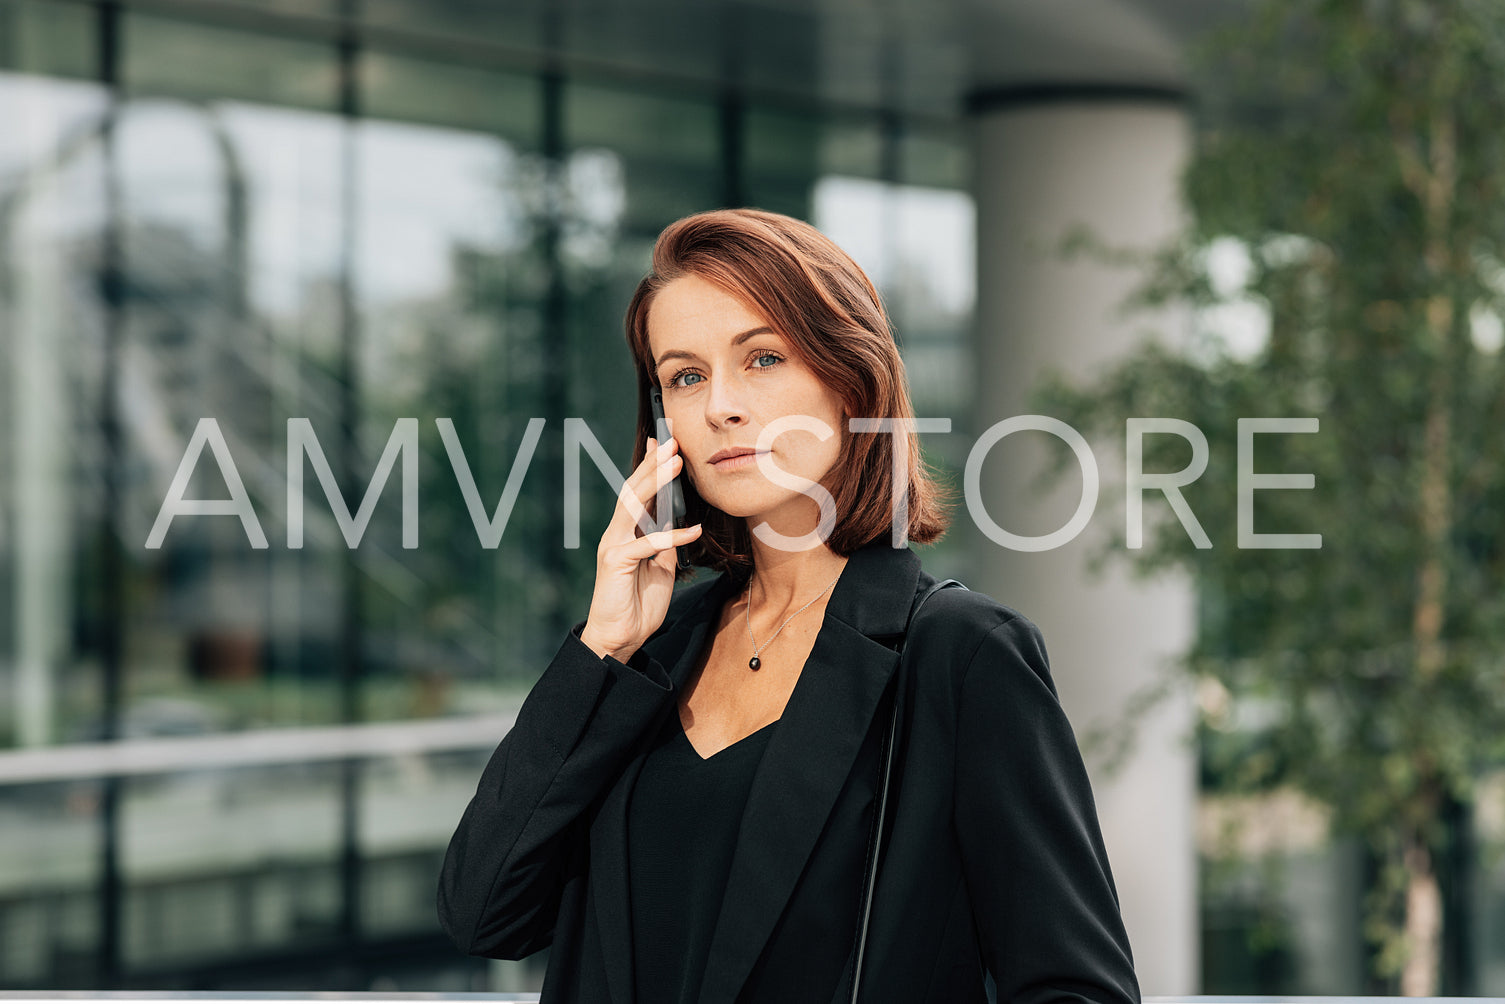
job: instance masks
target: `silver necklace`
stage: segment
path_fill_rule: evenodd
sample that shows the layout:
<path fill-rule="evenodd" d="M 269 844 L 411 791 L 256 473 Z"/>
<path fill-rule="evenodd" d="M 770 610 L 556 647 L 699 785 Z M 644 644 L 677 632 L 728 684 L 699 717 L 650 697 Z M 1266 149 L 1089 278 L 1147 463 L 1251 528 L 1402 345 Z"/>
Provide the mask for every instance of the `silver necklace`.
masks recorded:
<path fill-rule="evenodd" d="M 755 671 L 761 668 L 760 649 L 769 646 L 780 632 L 796 617 L 832 588 L 839 579 L 841 572 L 824 588 L 798 610 L 783 622 L 775 632 L 760 647 L 752 631 L 750 621 L 750 599 L 751 581 L 748 586 L 746 607 L 744 611 L 749 635 L 753 645 L 754 653 L 749 662 L 749 668 Z"/>

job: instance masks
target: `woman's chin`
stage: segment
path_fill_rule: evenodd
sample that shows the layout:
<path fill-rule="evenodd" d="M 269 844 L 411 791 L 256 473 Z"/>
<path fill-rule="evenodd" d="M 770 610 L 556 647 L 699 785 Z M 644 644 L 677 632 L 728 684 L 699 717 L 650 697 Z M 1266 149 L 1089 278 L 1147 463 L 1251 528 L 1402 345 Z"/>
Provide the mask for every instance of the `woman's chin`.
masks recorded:
<path fill-rule="evenodd" d="M 762 512 L 765 507 L 760 505 L 757 499 L 748 497 L 749 493 L 745 492 L 740 493 L 723 491 L 701 492 L 697 485 L 697 491 L 704 503 L 733 519 L 745 519 Z"/>

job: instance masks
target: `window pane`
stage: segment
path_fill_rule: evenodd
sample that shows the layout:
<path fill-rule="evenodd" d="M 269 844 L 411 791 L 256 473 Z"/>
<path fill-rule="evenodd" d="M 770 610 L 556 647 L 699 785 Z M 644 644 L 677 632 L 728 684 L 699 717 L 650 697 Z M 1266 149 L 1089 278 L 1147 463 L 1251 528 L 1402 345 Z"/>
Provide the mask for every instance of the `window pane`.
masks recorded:
<path fill-rule="evenodd" d="M 755 106 L 748 109 L 743 119 L 744 174 L 743 181 L 748 204 L 800 218 L 809 218 L 812 188 L 821 171 L 828 133 L 823 116 L 813 113 L 797 113 Z"/>
<path fill-rule="evenodd" d="M 451 0 L 438 4 L 430 0 L 364 0 L 359 6 L 362 20 L 374 26 L 395 28 L 405 33 L 470 42 L 479 39 L 500 42 L 512 51 L 538 51 L 544 47 L 545 23 L 554 16 L 558 6 L 556 0 L 510 0 L 506 3 L 497 3 L 490 0 Z"/>
<path fill-rule="evenodd" d="M 52 0 L 0 0 L 0 69 L 92 80 L 98 74 L 97 17 L 92 6 L 57 3 Z"/>
<path fill-rule="evenodd" d="M 339 765 L 313 764 L 272 767 L 198 771 L 131 780 L 124 784 L 120 830 L 125 895 L 122 909 L 123 961 L 130 970 L 149 972 L 205 966 L 258 954 L 284 952 L 337 941 L 341 902 L 339 868 Z"/>
<path fill-rule="evenodd" d="M 296 40 L 132 12 L 123 16 L 123 87 L 135 95 L 166 95 L 190 99 L 243 99 L 296 108 L 332 110 L 338 98 L 338 70 L 334 47 L 317 41 Z"/>
<path fill-rule="evenodd" d="M 499 679 L 535 679 L 559 642 L 543 628 L 553 623 L 554 598 L 548 589 L 559 545 L 542 516 L 558 506 L 557 474 L 543 449 L 530 460 L 517 502 L 501 524 L 498 508 L 533 418 L 550 418 L 543 402 L 543 303 L 548 283 L 548 264 L 540 259 L 541 166 L 536 155 L 491 135 L 367 120 L 359 135 L 359 301 L 362 329 L 359 361 L 365 417 L 360 469 L 367 478 L 399 421 L 416 420 L 422 505 L 417 548 L 404 548 L 395 488 L 385 492 L 360 551 L 366 575 L 368 710 L 377 717 L 424 717 L 474 706 Z M 463 492 L 473 483 L 483 513 L 473 515 Z M 562 438 L 562 423 L 556 415 L 544 436 Z M 454 457 L 443 439 L 442 419 L 453 434 Z M 487 542 L 493 516 L 501 536 Z"/>
<path fill-rule="evenodd" d="M 567 17 L 563 30 L 572 50 L 585 57 L 629 70 L 660 74 L 666 66 L 674 67 L 675 74 L 714 82 L 730 48 L 740 40 L 724 33 L 731 13 L 738 5 L 705 3 L 688 4 L 658 0 L 639 0 L 632 4 L 613 3 L 608 0 L 587 0 L 557 6 Z"/>
<path fill-rule="evenodd" d="M 541 127 L 541 87 L 536 77 L 500 73 L 475 67 L 415 59 L 387 51 L 368 51 L 361 56 L 362 112 L 370 117 L 490 133 L 529 145 L 536 143 Z"/>
<path fill-rule="evenodd" d="M 0 788 L 0 984 L 9 987 L 45 986 L 61 967 L 71 967 L 74 973 L 87 972 L 93 964 L 99 935 L 96 890 L 99 860 L 99 785 L 76 782 Z"/>
<path fill-rule="evenodd" d="M 936 127 L 905 129 L 900 142 L 899 155 L 900 180 L 907 184 L 942 189 L 971 190 L 971 164 L 966 138 L 959 130 L 947 130 Z"/>
<path fill-rule="evenodd" d="M 715 107 L 711 101 L 690 99 L 655 91 L 638 91 L 589 83 L 572 83 L 567 90 L 565 121 L 571 147 L 602 145 L 610 148 L 623 157 L 657 167 L 699 168 L 703 171 L 716 165 L 718 135 Z"/>

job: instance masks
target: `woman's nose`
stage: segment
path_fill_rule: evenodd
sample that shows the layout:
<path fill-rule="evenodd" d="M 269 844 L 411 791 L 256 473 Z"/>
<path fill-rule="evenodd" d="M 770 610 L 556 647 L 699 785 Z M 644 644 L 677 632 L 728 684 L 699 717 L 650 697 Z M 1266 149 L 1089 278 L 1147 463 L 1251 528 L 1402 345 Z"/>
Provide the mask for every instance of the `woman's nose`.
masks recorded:
<path fill-rule="evenodd" d="M 738 381 L 732 378 L 713 375 L 709 382 L 705 416 L 708 424 L 715 427 L 731 424 L 745 423 L 747 419 L 746 388 Z"/>

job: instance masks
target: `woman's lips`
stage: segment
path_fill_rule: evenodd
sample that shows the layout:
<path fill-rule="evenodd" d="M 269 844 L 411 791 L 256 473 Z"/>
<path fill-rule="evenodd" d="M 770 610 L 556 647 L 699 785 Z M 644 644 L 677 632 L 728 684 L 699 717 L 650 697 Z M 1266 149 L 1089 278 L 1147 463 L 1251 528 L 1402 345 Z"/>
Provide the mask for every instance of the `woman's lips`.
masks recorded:
<path fill-rule="evenodd" d="M 713 469 L 722 472 L 727 472 L 741 470 L 755 465 L 760 454 L 755 452 L 743 454 L 721 460 L 712 464 Z"/>

